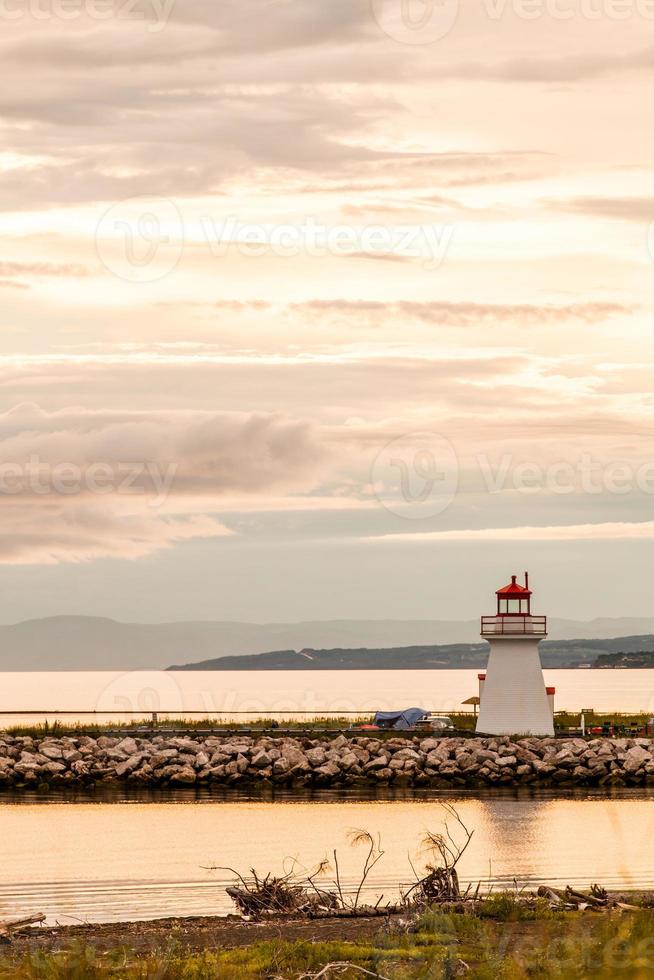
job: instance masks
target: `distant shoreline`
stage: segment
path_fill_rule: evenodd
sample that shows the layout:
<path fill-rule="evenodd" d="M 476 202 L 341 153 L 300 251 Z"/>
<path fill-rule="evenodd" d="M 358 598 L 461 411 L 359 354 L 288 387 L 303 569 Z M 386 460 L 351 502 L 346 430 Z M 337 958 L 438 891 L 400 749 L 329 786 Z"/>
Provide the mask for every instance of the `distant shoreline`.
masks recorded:
<path fill-rule="evenodd" d="M 332 667 L 321 664 L 317 666 L 249 666 L 203 667 L 199 665 L 179 666 L 173 666 L 166 668 L 166 672 L 219 672 L 223 673 L 232 672 L 291 672 L 296 673 L 302 671 L 310 672 L 367 671 L 409 671 L 432 670 L 436 672 L 457 670 L 464 671 L 486 669 L 487 664 L 481 664 L 477 666 L 468 666 L 446 665 L 440 666 L 422 665 L 408 665 L 379 666 L 337 665 Z M 654 670 L 654 662 L 650 665 L 643 665 L 630 667 L 616 666 L 596 666 L 584 667 L 577 665 L 558 665 L 554 667 L 543 665 L 544 669 L 555 670 L 595 671 L 600 670 Z"/>
<path fill-rule="evenodd" d="M 455 669 L 486 670 L 490 646 L 484 641 L 472 644 L 463 644 L 315 649 L 282 649 L 250 655 L 220 656 L 204 660 L 169 666 L 169 671 L 281 671 L 418 670 L 451 670 Z M 546 669 L 654 669 L 654 635 L 600 640 L 543 641 L 540 646 L 542 666 Z"/>

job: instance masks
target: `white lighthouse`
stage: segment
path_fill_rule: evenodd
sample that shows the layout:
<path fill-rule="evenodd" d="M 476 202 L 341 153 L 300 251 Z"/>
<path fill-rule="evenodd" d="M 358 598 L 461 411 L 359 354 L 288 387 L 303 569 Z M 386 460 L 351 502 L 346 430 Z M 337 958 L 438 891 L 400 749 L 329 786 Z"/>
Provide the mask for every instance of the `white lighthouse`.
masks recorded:
<path fill-rule="evenodd" d="M 554 735 L 552 701 L 553 690 L 545 687 L 539 652 L 539 643 L 547 634 L 547 617 L 531 615 L 531 593 L 527 574 L 524 586 L 519 584 L 514 574 L 510 584 L 497 591 L 497 613 L 492 616 L 483 616 L 481 620 L 481 635 L 490 643 L 490 654 L 486 674 L 480 676 L 480 705 L 477 726 L 477 732 L 488 734 L 528 734 L 541 736 Z"/>

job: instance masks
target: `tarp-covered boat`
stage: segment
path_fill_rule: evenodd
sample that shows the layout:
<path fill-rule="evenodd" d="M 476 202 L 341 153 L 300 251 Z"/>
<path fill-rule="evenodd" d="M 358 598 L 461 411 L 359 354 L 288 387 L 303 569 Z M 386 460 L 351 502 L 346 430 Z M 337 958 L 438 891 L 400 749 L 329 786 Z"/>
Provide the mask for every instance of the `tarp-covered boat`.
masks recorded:
<path fill-rule="evenodd" d="M 417 723 L 423 718 L 427 717 L 429 712 L 420 708 L 414 707 L 399 711 L 380 711 L 375 714 L 374 724 L 380 728 L 387 729 L 407 730 L 414 728 Z"/>

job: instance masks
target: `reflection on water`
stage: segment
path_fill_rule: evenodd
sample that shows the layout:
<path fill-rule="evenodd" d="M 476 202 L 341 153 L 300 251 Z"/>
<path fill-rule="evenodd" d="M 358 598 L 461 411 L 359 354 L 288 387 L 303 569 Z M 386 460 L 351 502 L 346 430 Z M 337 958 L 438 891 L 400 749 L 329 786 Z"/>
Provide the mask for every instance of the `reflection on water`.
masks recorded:
<path fill-rule="evenodd" d="M 411 881 L 408 853 L 418 865 L 424 858 L 419 844 L 426 831 L 442 827 L 443 810 L 437 798 L 426 796 L 419 799 L 336 800 L 332 799 L 220 802 L 91 802 L 54 804 L 0 802 L 4 846 L 0 870 L 0 917 L 43 910 L 51 921 L 110 921 L 171 915 L 220 914 L 232 910 L 225 895 L 226 873 L 204 870 L 212 865 L 280 872 L 294 859 L 311 868 L 337 847 L 343 877 L 351 885 L 356 879 L 363 855 L 348 845 L 347 834 L 356 827 L 379 833 L 386 855 L 376 869 L 371 891 L 391 899 L 397 894 L 397 883 Z M 610 799 L 493 796 L 457 798 L 456 809 L 475 835 L 460 867 L 464 881 L 492 878 L 505 882 L 545 881 L 586 885 L 593 881 L 620 887 L 654 887 L 654 860 L 650 843 L 654 829 L 654 801 L 643 792 Z"/>

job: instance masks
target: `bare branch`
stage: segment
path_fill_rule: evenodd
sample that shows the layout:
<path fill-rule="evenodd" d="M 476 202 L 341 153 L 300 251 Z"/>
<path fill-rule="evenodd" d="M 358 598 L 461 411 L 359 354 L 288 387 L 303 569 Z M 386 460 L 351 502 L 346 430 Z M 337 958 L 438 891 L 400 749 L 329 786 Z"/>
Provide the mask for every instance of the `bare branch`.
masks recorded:
<path fill-rule="evenodd" d="M 352 970 L 373 978 L 377 980 L 389 980 L 389 979 L 360 966 L 346 962 L 337 962 L 328 964 L 317 973 L 313 974 L 304 974 L 298 980 L 321 980 L 326 977 L 333 971 L 343 972 L 346 970 Z M 275 978 L 275 980 L 283 980 L 283 978 Z"/>

